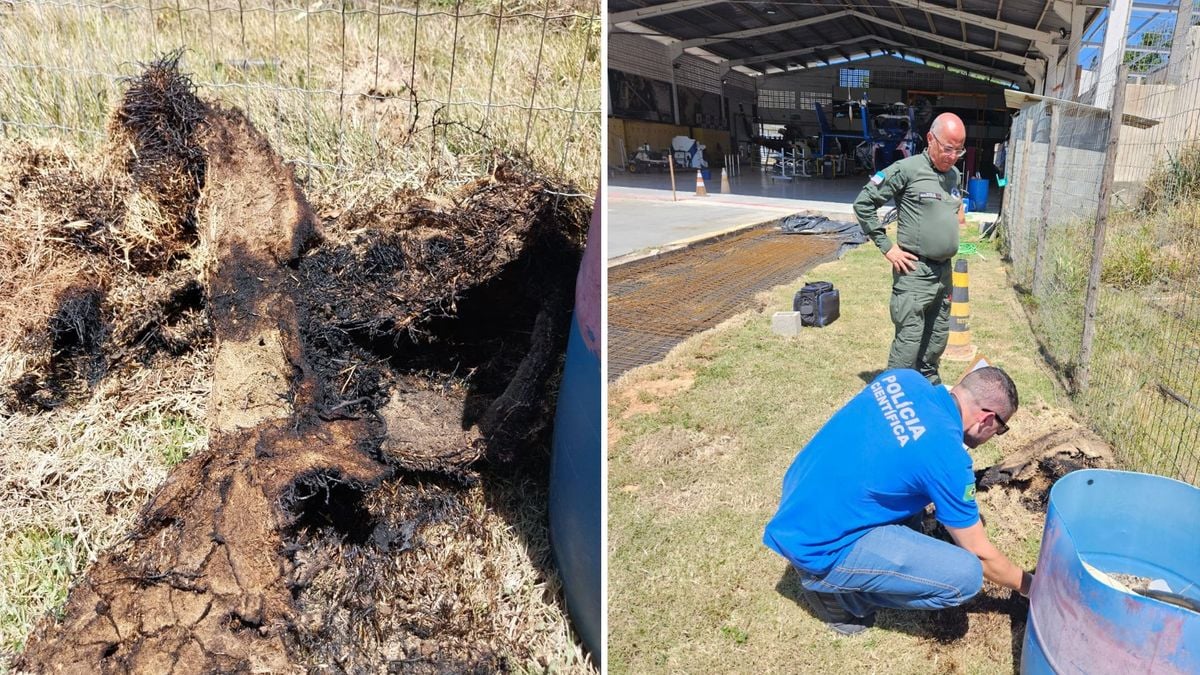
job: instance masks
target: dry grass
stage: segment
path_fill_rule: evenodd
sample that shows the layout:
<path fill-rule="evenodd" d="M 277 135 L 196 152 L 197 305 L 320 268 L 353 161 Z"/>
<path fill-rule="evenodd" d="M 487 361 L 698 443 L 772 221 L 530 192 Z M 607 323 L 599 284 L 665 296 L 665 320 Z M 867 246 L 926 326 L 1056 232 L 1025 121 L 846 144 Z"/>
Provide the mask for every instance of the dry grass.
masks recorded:
<path fill-rule="evenodd" d="M 98 553 L 124 536 L 136 513 L 173 465 L 206 443 L 205 408 L 211 374 L 207 345 L 201 344 L 181 358 L 157 363 L 155 368 L 122 368 L 103 379 L 89 398 L 46 415 L 17 410 L 10 390 L 0 395 L 0 470 L 5 475 L 0 503 L 0 670 L 21 646 L 34 621 L 63 604 L 68 585 Z M 120 181 L 107 160 L 55 142 L 0 144 L 0 260 L 7 271 L 0 287 L 0 382 L 7 386 L 24 373 L 43 366 L 50 346 L 38 342 L 56 309 L 59 292 L 83 280 L 107 287 L 116 314 L 134 319 L 147 283 L 117 256 L 92 255 L 65 243 L 62 223 L 76 217 L 60 210 L 69 208 L 79 183 L 103 187 L 119 204 L 131 187 Z M 135 248 L 153 238 L 154 222 L 137 216 L 123 220 L 147 227 L 113 228 L 109 241 Z"/>
<path fill-rule="evenodd" d="M 828 417 L 884 366 L 892 331 L 886 308 L 890 278 L 876 249 L 864 247 L 805 274 L 804 279 L 831 279 L 842 291 L 842 319 L 821 330 L 805 329 L 797 339 L 783 339 L 769 333 L 770 313 L 789 307 L 797 282 L 769 293 L 764 310 L 747 312 L 683 343 L 661 363 L 630 372 L 611 387 L 609 403 L 609 670 L 615 673 L 702 672 L 799 672 L 990 673 L 1014 671 L 1014 652 L 1022 638 L 1023 618 L 1012 615 L 1006 591 L 988 589 L 989 600 L 962 614 L 882 612 L 879 626 L 858 639 L 837 638 L 797 603 L 796 582 L 786 563 L 761 544 L 762 528 L 776 509 L 781 478 L 796 453 Z M 1023 403 L 1009 434 L 974 451 L 977 468 L 985 467 L 1054 430 L 1080 428 L 1068 400 L 1041 359 L 998 254 L 981 243 L 982 256 L 970 259 L 973 342 L 1016 379 Z M 995 490 L 979 495 L 991 538 L 1019 564 L 1030 567 L 1035 563 L 1043 522 L 1010 493 Z M 954 382 L 967 364 L 945 362 L 942 377 Z"/>
<path fill-rule="evenodd" d="M 250 5 L 229 0 L 96 5 L 15 1 L 0 4 L 0 135 L 73 137 L 84 148 L 100 140 L 122 78 L 138 74 L 140 64 L 176 48 L 185 47 L 182 68 L 193 74 L 203 98 L 228 102 L 245 110 L 285 159 L 299 164 L 301 176 L 325 195 L 337 194 L 351 201 L 366 194 L 405 186 L 447 192 L 486 171 L 495 152 L 527 154 L 540 172 L 568 179 L 590 194 L 598 186 L 600 115 L 598 3 L 581 0 L 545 2 L 435 2 L 399 6 L 368 2 L 311 3 L 282 0 Z"/>

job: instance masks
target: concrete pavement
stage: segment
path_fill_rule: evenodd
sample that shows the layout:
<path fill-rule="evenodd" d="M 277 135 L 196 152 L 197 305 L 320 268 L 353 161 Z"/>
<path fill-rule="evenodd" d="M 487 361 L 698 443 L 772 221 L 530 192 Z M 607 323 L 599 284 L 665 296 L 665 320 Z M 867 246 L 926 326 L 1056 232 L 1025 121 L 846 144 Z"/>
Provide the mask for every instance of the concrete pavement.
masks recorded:
<path fill-rule="evenodd" d="M 780 219 L 793 213 L 814 212 L 836 219 L 854 221 L 852 202 L 866 182 L 863 175 L 830 180 L 797 178 L 791 181 L 776 181 L 752 167 L 742 175 L 730 179 L 732 194 L 720 194 L 720 170 L 713 171 L 713 180 L 706 181 L 707 197 L 695 196 L 695 172 L 676 175 L 677 190 L 673 201 L 669 174 L 615 174 L 609 177 L 606 230 L 609 266 L 680 247 L 729 232 Z M 974 221 L 995 220 L 995 213 L 970 213 L 968 219 Z"/>

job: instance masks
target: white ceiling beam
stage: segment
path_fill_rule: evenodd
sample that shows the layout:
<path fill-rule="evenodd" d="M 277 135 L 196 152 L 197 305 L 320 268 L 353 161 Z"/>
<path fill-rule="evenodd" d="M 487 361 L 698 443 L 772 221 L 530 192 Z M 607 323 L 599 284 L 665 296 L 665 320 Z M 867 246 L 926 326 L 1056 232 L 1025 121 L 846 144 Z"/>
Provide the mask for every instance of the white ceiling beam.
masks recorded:
<path fill-rule="evenodd" d="M 1064 22 L 1070 22 L 1074 9 L 1079 5 L 1065 0 L 1054 0 L 1050 6 L 1051 10 Z"/>
<path fill-rule="evenodd" d="M 955 66 L 968 70 L 1014 82 L 1021 80 L 1021 74 L 984 66 L 964 60 L 946 56 L 932 51 L 912 47 L 903 43 L 877 36 L 877 41 L 894 46 L 895 50 L 903 54 L 908 53 L 915 54 L 928 59 Z"/>
<path fill-rule="evenodd" d="M 677 12 L 695 9 L 722 2 L 727 0 L 678 0 L 676 1 L 609 14 L 608 21 L 610 26 L 623 22 L 636 21 L 667 15 Z"/>
<path fill-rule="evenodd" d="M 910 27 L 906 27 L 889 20 L 854 10 L 840 10 L 811 18 L 721 34 L 703 38 L 696 38 L 676 43 L 681 48 L 701 47 L 720 42 L 750 38 L 817 24 L 849 16 L 855 16 L 863 20 L 885 26 L 895 30 L 925 38 L 927 40 L 1016 65 L 1024 68 L 1039 68 L 1038 60 L 1012 54 L 1002 50 L 980 49 L 977 45 Z M 951 57 L 936 56 L 948 62 Z M 1009 72 L 1008 77 L 1019 77 Z M 970 64 L 978 70 L 981 66 Z M 892 42 L 881 38 L 881 42 Z M 915 49 L 906 46 L 911 52 Z M 1057 48 L 1053 56 L 1057 57 Z"/>
<path fill-rule="evenodd" d="M 1151 52 L 1161 54 L 1171 54 L 1171 47 L 1145 47 L 1126 46 L 1124 52 Z M 1104 43 L 1100 41 L 1093 40 L 1091 41 L 1080 42 L 1082 47 L 1103 47 Z"/>
<path fill-rule="evenodd" d="M 848 13 L 864 20 L 887 26 L 896 30 L 919 36 L 931 41 L 960 49 L 964 51 L 978 54 L 1024 67 L 1036 60 L 1025 57 L 1015 55 L 1001 50 L 979 49 L 977 45 L 931 33 L 910 27 L 905 28 L 887 20 L 851 9 Z"/>
<path fill-rule="evenodd" d="M 850 10 L 840 10 L 830 13 L 805 19 L 771 25 L 757 28 L 725 33 L 708 37 L 686 40 L 681 43 L 684 48 L 699 47 L 724 41 L 755 37 L 763 35 L 821 23 L 843 17 L 855 13 Z"/>
<path fill-rule="evenodd" d="M 1058 36 L 1057 32 L 1043 32 L 1013 23 L 938 5 L 926 0 L 891 0 L 892 4 L 911 8 L 959 21 L 1034 42 L 1048 41 Z"/>
<path fill-rule="evenodd" d="M 877 40 L 878 38 L 873 35 L 866 35 L 849 39 L 818 47 L 813 47 L 779 52 L 771 54 L 740 59 L 729 60 L 730 66 L 745 65 L 762 62 L 787 59 L 791 57 L 813 53 L 826 48 L 851 44 L 869 40 Z"/>

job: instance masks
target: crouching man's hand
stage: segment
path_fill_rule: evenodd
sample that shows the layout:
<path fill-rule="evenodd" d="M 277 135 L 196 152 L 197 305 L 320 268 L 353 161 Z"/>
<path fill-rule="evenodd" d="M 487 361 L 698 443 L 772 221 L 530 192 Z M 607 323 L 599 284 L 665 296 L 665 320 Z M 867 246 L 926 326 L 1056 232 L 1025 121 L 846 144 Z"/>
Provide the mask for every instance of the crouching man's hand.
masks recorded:
<path fill-rule="evenodd" d="M 947 530 L 958 545 L 976 555 L 981 561 L 984 577 L 995 583 L 1018 592 L 1027 598 L 1034 576 L 1018 567 L 993 546 L 987 537 L 981 522 L 977 522 L 968 528 L 955 528 L 947 526 Z"/>

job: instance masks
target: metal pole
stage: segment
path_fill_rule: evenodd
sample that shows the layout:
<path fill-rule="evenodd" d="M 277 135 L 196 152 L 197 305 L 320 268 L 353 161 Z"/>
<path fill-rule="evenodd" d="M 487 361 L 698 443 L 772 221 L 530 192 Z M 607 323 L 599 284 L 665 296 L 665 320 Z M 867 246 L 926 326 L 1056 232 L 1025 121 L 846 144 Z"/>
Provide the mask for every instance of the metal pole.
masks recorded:
<path fill-rule="evenodd" d="M 674 159 L 672 151 L 668 158 L 668 163 L 670 174 L 673 201 L 677 201 L 676 194 L 676 187 L 674 170 L 673 169 Z"/>
<path fill-rule="evenodd" d="M 1110 118 L 1110 126 L 1096 215 L 1092 257 L 1085 301 L 1084 321 L 1077 381 L 1077 393 L 1087 392 L 1095 329 L 1095 317 L 1097 309 L 1099 285 L 1104 249 L 1110 195 L 1119 145 L 1119 138 L 1124 108 L 1128 67 L 1123 64 L 1118 70 Z"/>
<path fill-rule="evenodd" d="M 1040 215 L 1032 287 L 1034 296 L 1038 297 L 1044 289 L 1044 261 L 1047 233 L 1050 226 L 1049 219 L 1052 191 L 1055 184 L 1054 172 L 1060 128 L 1060 120 L 1065 111 L 1061 108 L 1056 110 L 1049 100 L 1046 109 L 1051 118 L 1050 134 L 1047 152 L 1047 158 L 1040 210 Z"/>

